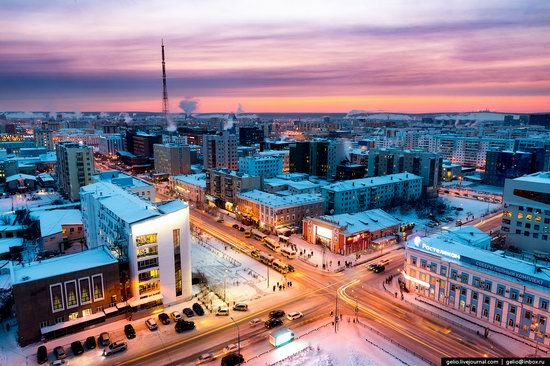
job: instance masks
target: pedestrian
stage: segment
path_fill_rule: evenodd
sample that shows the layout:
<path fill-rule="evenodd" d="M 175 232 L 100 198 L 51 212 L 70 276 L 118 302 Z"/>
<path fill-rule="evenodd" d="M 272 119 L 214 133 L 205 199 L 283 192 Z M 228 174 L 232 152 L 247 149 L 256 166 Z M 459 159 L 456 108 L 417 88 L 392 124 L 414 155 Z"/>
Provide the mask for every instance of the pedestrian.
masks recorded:
<path fill-rule="evenodd" d="M 395 298 L 397 298 L 397 292 L 395 292 Z"/>
<path fill-rule="evenodd" d="M 276 288 L 275 284 L 274 286 L 273 284 L 273 290 L 275 293 Z"/>
<path fill-rule="evenodd" d="M 340 268 L 340 261 L 338 261 L 338 265 Z"/>

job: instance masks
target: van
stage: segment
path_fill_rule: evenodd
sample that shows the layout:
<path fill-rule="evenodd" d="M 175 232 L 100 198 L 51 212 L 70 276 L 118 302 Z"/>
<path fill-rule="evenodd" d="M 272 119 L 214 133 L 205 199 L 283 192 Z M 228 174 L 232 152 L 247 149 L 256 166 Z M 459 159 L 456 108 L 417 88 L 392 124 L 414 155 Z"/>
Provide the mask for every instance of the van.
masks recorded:
<path fill-rule="evenodd" d="M 233 310 L 240 311 L 247 311 L 248 309 L 248 305 L 243 303 L 238 303 L 233 306 Z"/>
<path fill-rule="evenodd" d="M 116 353 L 124 351 L 127 349 L 127 343 L 125 342 L 114 342 L 104 349 L 103 354 L 105 356 L 109 356 Z"/>

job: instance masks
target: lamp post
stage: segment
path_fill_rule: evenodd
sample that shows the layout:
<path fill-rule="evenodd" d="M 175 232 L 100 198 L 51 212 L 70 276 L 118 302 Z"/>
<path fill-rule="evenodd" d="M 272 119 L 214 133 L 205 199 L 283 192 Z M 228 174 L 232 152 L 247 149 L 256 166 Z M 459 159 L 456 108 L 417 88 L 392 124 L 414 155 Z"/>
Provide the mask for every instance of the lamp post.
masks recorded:
<path fill-rule="evenodd" d="M 240 356 L 240 330 L 238 325 L 234 319 L 232 318 L 234 317 L 230 317 L 230 318 L 233 322 L 234 324 L 237 328 L 238 337 L 237 339 L 238 345 L 237 343 L 238 347 L 238 353 Z"/>

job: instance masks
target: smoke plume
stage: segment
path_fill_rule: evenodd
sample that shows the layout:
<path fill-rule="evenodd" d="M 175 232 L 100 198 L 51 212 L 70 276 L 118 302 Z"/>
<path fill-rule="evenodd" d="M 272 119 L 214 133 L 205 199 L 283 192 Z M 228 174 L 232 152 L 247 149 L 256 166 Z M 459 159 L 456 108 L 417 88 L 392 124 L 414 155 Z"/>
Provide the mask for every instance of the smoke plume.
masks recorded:
<path fill-rule="evenodd" d="M 239 103 L 237 107 L 236 113 L 235 114 L 237 115 L 245 113 L 244 109 L 242 105 L 242 104 Z"/>
<path fill-rule="evenodd" d="M 185 112 L 187 116 L 189 116 L 196 110 L 198 106 L 199 100 L 192 98 L 186 98 L 182 100 L 181 100 L 179 104 L 179 107 Z"/>
<path fill-rule="evenodd" d="M 132 116 L 131 118 L 127 112 L 123 112 L 119 114 L 118 119 L 121 120 L 122 120 L 127 124 L 131 123 L 133 121 Z"/>

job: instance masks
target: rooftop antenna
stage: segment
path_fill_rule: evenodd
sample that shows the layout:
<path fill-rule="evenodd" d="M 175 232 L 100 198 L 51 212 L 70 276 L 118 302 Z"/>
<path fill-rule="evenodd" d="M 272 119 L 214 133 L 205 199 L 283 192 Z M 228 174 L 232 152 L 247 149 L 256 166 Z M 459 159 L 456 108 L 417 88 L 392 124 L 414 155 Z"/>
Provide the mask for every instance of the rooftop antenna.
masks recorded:
<path fill-rule="evenodd" d="M 169 124 L 168 121 L 169 105 L 168 101 L 167 84 L 166 76 L 165 57 L 163 38 L 161 41 L 162 67 L 163 89 L 162 107 L 162 111 L 164 120 L 165 128 L 167 128 Z M 172 142 L 172 135 L 169 131 L 170 142 Z"/>

